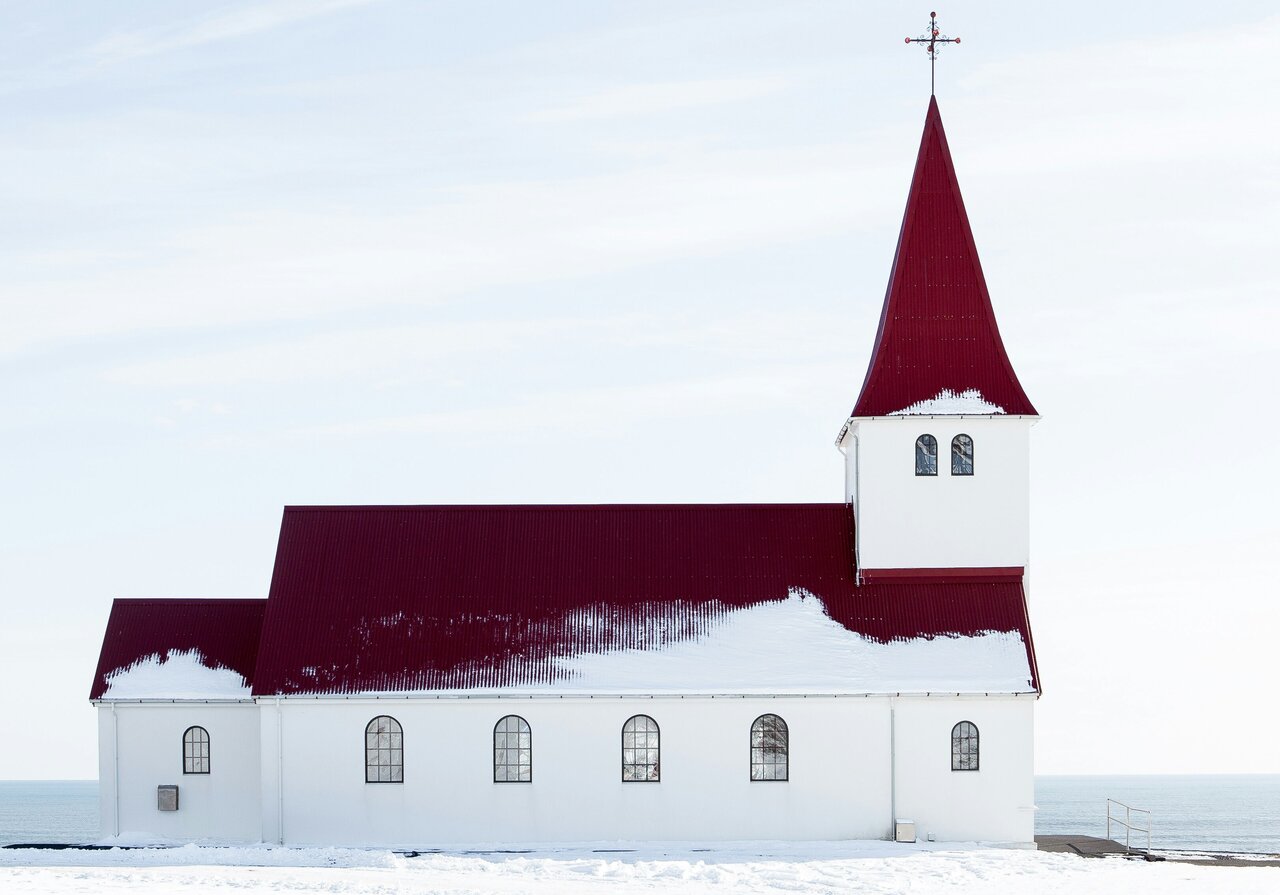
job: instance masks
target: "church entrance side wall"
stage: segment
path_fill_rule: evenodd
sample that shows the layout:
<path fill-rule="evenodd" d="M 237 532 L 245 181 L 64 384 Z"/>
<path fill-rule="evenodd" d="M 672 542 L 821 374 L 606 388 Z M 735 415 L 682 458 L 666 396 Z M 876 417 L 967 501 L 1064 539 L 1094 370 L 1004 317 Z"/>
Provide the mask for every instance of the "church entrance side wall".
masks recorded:
<path fill-rule="evenodd" d="M 420 847 L 450 843 L 627 840 L 874 839 L 888 837 L 895 793 L 891 784 L 891 705 L 896 728 L 897 816 L 915 818 L 922 833 L 944 840 L 1031 841 L 1031 703 L 1030 698 L 751 697 L 747 698 L 533 698 L 289 700 L 262 702 L 264 837 L 277 840 L 279 809 L 283 807 L 283 841 L 290 844 L 390 845 Z M 767 712 L 783 717 L 791 733 L 788 782 L 750 781 L 749 733 L 753 720 Z M 621 730 L 627 719 L 638 713 L 655 718 L 661 730 L 661 782 L 635 783 L 621 781 Z M 492 728 L 507 713 L 524 717 L 532 731 L 532 783 L 493 783 Z M 404 732 L 404 783 L 365 783 L 364 730 L 370 719 L 383 714 L 396 718 Z M 960 720 L 974 720 L 983 734 L 980 772 L 950 771 L 950 730 Z M 283 772 L 283 794 L 274 783 Z"/>
<path fill-rule="evenodd" d="M 1032 844 L 1034 832 L 1033 698 L 944 698 L 904 697 L 893 700 L 897 763 L 896 814 L 914 820 L 920 839 L 932 833 L 938 841 L 972 840 Z M 952 770 L 950 742 L 953 728 L 960 721 L 970 721 L 978 729 L 978 770 Z"/>
<path fill-rule="evenodd" d="M 885 700 L 864 698 L 612 698 L 312 700 L 282 701 L 284 842 L 294 844 L 400 845 L 419 846 L 444 843 L 630 840 L 838 839 L 886 837 L 889 826 L 889 729 Z M 752 721 L 767 712 L 784 718 L 790 731 L 790 779 L 786 782 L 751 782 L 749 740 Z M 365 783 L 364 729 L 380 713 L 394 716 L 404 730 L 404 783 Z M 628 717 L 644 713 L 657 721 L 661 732 L 660 783 L 621 781 L 621 731 Z M 532 783 L 493 783 L 493 726 L 506 714 L 519 714 L 532 730 Z M 272 747 L 275 705 L 264 700 L 264 774 L 272 774 L 265 752 Z M 273 798 L 273 780 L 264 778 L 264 804 Z"/>
<path fill-rule="evenodd" d="M 142 834 L 187 841 L 205 839 L 234 842 L 256 842 L 261 838 L 259 728 L 259 708 L 252 703 L 98 703 L 100 758 L 100 817 L 103 836 Z M 209 774 L 184 774 L 183 733 L 195 725 L 207 730 L 209 745 Z M 157 786 L 178 785 L 178 810 L 157 810 Z"/>

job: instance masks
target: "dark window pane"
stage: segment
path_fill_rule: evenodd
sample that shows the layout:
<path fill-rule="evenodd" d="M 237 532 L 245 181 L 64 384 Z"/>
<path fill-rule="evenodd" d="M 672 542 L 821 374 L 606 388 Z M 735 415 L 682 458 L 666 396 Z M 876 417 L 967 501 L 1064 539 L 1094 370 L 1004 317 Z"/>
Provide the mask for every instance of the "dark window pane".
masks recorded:
<path fill-rule="evenodd" d="M 183 735 L 183 774 L 209 774 L 210 762 L 209 736 L 205 729 L 199 726 L 188 728 Z"/>
<path fill-rule="evenodd" d="M 366 728 L 365 738 L 366 782 L 378 782 L 399 783 L 403 782 L 403 736 L 401 727 L 397 721 L 389 716 L 378 716 L 370 721 Z"/>
<path fill-rule="evenodd" d="M 915 459 L 915 475 L 920 476 L 937 476 L 937 442 L 933 435 L 923 434 L 916 440 Z"/>
<path fill-rule="evenodd" d="M 952 730 L 952 771 L 976 771 L 979 767 L 979 736 L 977 727 L 971 722 L 963 721 L 956 724 Z"/>
<path fill-rule="evenodd" d="M 789 735 L 787 726 L 781 717 L 771 714 L 758 717 L 752 726 L 750 735 L 751 751 L 750 779 L 755 781 L 766 780 L 777 780 L 784 781 L 788 779 L 788 767 Z"/>
<path fill-rule="evenodd" d="M 657 724 L 653 719 L 643 715 L 631 717 L 624 725 L 622 740 L 622 779 L 629 782 L 640 781 L 658 782 L 660 778 L 659 761 L 659 733 Z"/>
<path fill-rule="evenodd" d="M 974 470 L 973 449 L 973 442 L 970 436 L 964 434 L 956 435 L 952 442 L 952 475 L 973 475 Z"/>
<path fill-rule="evenodd" d="M 521 716 L 509 715 L 499 719 L 494 728 L 494 782 L 531 782 L 531 728 Z"/>

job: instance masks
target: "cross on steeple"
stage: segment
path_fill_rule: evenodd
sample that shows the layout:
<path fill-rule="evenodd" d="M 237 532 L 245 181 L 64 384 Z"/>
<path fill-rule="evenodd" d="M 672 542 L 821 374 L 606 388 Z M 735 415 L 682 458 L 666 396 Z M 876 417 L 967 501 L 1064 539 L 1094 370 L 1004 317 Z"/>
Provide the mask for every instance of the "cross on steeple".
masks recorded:
<path fill-rule="evenodd" d="M 934 65 L 940 49 L 939 44 L 946 43 L 960 44 L 960 38 L 950 38 L 940 33 L 936 20 L 936 12 L 930 11 L 930 23 L 928 32 L 914 39 L 909 37 L 905 38 L 905 44 L 919 44 L 925 46 L 929 56 L 931 67 L 931 95 L 934 95 Z"/>

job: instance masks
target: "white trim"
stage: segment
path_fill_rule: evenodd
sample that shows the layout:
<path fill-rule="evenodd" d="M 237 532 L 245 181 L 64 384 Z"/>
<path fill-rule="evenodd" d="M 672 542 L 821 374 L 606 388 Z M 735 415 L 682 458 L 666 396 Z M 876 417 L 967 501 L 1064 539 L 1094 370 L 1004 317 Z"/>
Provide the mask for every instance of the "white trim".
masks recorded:
<path fill-rule="evenodd" d="M 223 704 L 227 705 L 240 704 L 254 704 L 257 700 L 253 698 L 153 698 L 119 698 L 115 699 L 101 698 L 89 701 L 95 706 L 107 705 L 144 704 Z"/>
<path fill-rule="evenodd" d="M 644 699 L 655 700 L 740 699 L 859 699 L 886 698 L 970 698 L 975 699 L 1040 697 L 1036 690 L 1019 691 L 908 691 L 821 693 L 787 693 L 757 692 L 735 693 L 663 693 L 629 692 L 601 694 L 544 692 L 522 693 L 503 693 L 488 691 L 466 692 L 430 692 L 362 694 L 287 694 L 256 697 L 259 705 L 279 704 L 283 702 L 344 702 L 371 704 L 394 700 L 486 700 L 509 701 L 554 700 L 627 700 Z"/>
<path fill-rule="evenodd" d="M 1030 415 L 997 413 L 999 414 L 945 414 L 941 413 L 913 414 L 899 414 L 875 416 L 851 417 L 846 426 L 865 420 L 895 420 L 944 419 L 998 419 L 1039 421 L 1042 417 L 1038 414 Z"/>

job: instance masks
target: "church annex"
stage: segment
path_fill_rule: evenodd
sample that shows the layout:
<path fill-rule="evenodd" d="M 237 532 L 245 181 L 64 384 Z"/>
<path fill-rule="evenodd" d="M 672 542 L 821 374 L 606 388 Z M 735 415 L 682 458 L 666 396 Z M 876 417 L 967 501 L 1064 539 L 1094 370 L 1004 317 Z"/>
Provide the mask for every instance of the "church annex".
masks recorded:
<path fill-rule="evenodd" d="M 116 599 L 89 696 L 98 710 L 103 835 L 145 834 L 177 840 L 422 847 L 467 843 L 626 840 L 922 839 L 1033 843 L 1033 709 L 1040 687 L 1027 609 L 1030 429 L 1038 417 L 1005 355 L 935 100 L 931 98 L 866 381 L 836 440 L 844 462 L 844 501 L 827 504 L 286 507 L 267 599 Z"/>

